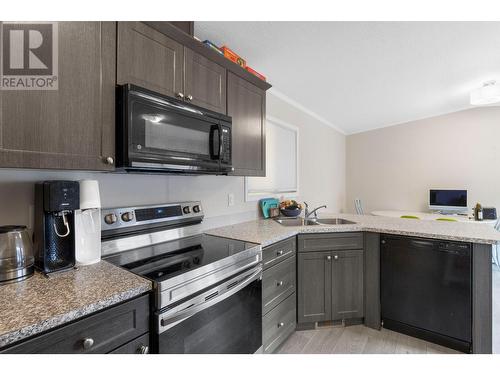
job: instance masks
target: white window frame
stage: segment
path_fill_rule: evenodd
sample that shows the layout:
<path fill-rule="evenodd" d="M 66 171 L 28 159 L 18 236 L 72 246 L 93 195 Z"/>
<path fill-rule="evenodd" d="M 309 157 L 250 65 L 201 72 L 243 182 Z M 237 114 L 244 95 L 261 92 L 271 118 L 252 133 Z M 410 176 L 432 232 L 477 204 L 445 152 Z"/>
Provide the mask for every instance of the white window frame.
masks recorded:
<path fill-rule="evenodd" d="M 270 198 L 268 197 L 279 198 L 283 197 L 286 198 L 295 198 L 299 196 L 299 188 L 300 184 L 299 177 L 300 173 L 299 160 L 299 128 L 280 119 L 272 116 L 266 116 L 266 122 L 271 122 L 275 125 L 291 130 L 295 133 L 296 153 L 296 189 L 293 191 L 278 191 L 280 190 L 272 191 L 254 193 L 256 192 L 250 193 L 248 187 L 249 183 L 248 179 L 253 177 L 251 176 L 245 177 L 244 183 L 245 195 L 245 202 L 257 201 L 263 198 Z"/>

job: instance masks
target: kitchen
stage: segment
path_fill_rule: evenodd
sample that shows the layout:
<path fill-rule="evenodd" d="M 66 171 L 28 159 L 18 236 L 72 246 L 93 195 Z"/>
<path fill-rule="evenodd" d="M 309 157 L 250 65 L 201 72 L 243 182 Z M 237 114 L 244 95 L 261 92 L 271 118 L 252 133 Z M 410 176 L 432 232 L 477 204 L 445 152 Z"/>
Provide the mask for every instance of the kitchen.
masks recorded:
<path fill-rule="evenodd" d="M 9 34 L 9 66 L 15 65 L 16 38 L 32 31 L 52 41 L 52 60 L 33 47 L 33 63 L 51 67 L 57 88 L 10 87 L 24 80 L 3 82 L 1 96 L 0 201 L 3 244 L 19 244 L 1 249 L 5 257 L 25 257 L 28 264 L 13 276 L 8 269 L 0 293 L 5 302 L 0 309 L 0 353 L 222 354 L 281 353 L 495 353 L 495 268 L 492 264 L 500 234 L 486 218 L 498 201 L 472 181 L 450 178 L 448 182 L 433 170 L 426 173 L 411 157 L 410 134 L 399 135 L 400 145 L 382 143 L 401 129 L 443 127 L 452 122 L 464 130 L 471 121 L 491 132 L 499 107 L 463 107 L 446 116 L 429 110 L 424 124 L 415 113 L 412 118 L 375 119 L 386 127 L 361 131 L 363 116 L 336 120 L 325 107 L 329 121 L 293 98 L 305 77 L 298 77 L 294 87 L 287 87 L 286 78 L 298 65 L 273 69 L 288 54 L 271 52 L 276 42 L 265 43 L 264 34 L 310 41 L 309 29 L 366 33 L 371 27 L 380 42 L 402 29 L 418 40 L 419 26 L 373 24 L 237 23 L 201 21 L 61 21 L 44 23 L 3 22 L 4 42 Z M 439 193 L 461 188 L 469 196 L 459 205 L 467 215 L 423 216 L 434 210 L 429 193 L 438 188 Z M 494 161 L 488 142 L 477 156 L 466 159 L 483 163 Z M 390 165 L 397 158 L 408 160 L 418 173 L 397 173 L 401 165 Z M 466 32 L 491 33 L 497 24 L 473 25 Z M 413 250 L 425 255 L 425 275 L 412 272 L 423 256 L 413 257 Z M 428 163 L 450 159 L 445 149 L 441 154 L 429 151 Z M 446 36 L 458 30 L 438 23 L 433 26 Z M 476 221 L 468 218 L 477 201 L 485 204 L 475 209 Z M 376 216 L 380 212 L 396 212 L 397 217 Z M 409 293 L 399 287 L 413 279 Z M 251 39 L 252 31 L 261 35 L 259 44 Z M 379 345 L 394 345 L 394 349 L 381 350 Z"/>

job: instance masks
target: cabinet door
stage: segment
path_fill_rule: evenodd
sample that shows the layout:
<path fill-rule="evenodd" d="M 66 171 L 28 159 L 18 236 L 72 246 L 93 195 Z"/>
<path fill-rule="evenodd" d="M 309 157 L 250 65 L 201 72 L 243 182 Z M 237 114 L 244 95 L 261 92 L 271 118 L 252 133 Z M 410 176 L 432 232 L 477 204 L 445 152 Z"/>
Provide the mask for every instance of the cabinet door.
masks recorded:
<path fill-rule="evenodd" d="M 298 309 L 297 314 L 299 323 L 326 321 L 331 320 L 332 296 L 331 288 L 332 282 L 332 269 L 331 252 L 312 252 L 308 253 L 303 253 L 299 254 L 298 267 Z"/>
<path fill-rule="evenodd" d="M 124 84 L 131 83 L 168 96 L 175 96 L 183 91 L 183 46 L 159 32 L 140 22 L 118 22 L 117 61 L 117 84 Z"/>
<path fill-rule="evenodd" d="M 0 91 L 0 167 L 108 170 L 114 169 L 112 163 L 106 163 L 107 158 L 114 158 L 115 100 L 116 26 L 115 22 L 58 22 L 58 90 L 42 91 L 34 90 Z"/>
<path fill-rule="evenodd" d="M 201 107 L 221 113 L 226 114 L 226 70 L 219 65 L 198 54 L 189 48 L 184 48 L 184 93 L 186 100 Z"/>
<path fill-rule="evenodd" d="M 346 319 L 351 318 L 363 318 L 363 312 L 363 250 L 350 250 L 346 251 L 332 252 L 332 320 Z"/>
<path fill-rule="evenodd" d="M 110 352 L 109 354 L 150 354 L 150 340 L 149 333 L 141 336 L 129 342 Z"/>
<path fill-rule="evenodd" d="M 103 354 L 116 349 L 140 336 L 144 339 L 148 338 L 149 322 L 149 294 L 119 304 L 53 330 L 42 334 L 2 351 L 2 354 Z M 147 340 L 143 340 L 145 345 L 149 345 Z"/>
<path fill-rule="evenodd" d="M 227 96 L 227 109 L 228 115 L 232 117 L 232 162 L 235 170 L 233 174 L 245 176 L 265 176 L 265 91 L 260 89 L 246 81 L 229 72 L 228 73 Z"/>

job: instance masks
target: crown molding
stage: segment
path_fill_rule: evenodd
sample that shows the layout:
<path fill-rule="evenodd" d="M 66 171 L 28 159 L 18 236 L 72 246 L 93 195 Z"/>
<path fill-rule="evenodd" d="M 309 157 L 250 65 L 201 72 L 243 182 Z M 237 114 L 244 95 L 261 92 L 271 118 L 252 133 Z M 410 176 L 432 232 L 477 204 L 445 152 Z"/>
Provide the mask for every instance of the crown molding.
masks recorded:
<path fill-rule="evenodd" d="M 267 93 L 273 95 L 278 98 L 290 105 L 303 112 L 322 123 L 327 126 L 331 128 L 344 135 L 347 135 L 346 131 L 337 126 L 326 119 L 297 102 L 273 87 L 267 91 Z"/>

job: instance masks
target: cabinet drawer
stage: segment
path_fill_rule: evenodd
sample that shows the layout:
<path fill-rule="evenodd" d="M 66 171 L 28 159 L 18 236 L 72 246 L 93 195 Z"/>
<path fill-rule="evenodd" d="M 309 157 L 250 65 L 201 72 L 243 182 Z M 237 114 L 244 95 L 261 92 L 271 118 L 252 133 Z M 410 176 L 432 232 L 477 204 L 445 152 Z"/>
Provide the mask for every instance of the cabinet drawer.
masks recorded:
<path fill-rule="evenodd" d="M 363 249 L 363 232 L 356 233 L 350 232 L 348 233 L 313 234 L 309 234 L 299 235 L 298 240 L 298 244 L 299 252 L 315 251 Z"/>
<path fill-rule="evenodd" d="M 109 353 L 111 354 L 150 354 L 150 345 L 149 334 L 145 334 L 129 342 L 114 350 Z"/>
<path fill-rule="evenodd" d="M 263 317 L 263 349 L 264 353 L 271 353 L 285 341 L 295 329 L 296 325 L 296 296 L 294 292 L 280 304 Z"/>
<path fill-rule="evenodd" d="M 3 353 L 38 353 L 53 354 L 107 353 L 148 332 L 149 326 L 149 296 L 142 296 L 131 301 L 120 304 L 73 323 L 44 334 L 8 349 Z M 93 345 L 85 349 L 83 344 L 86 339 L 93 340 Z"/>
<path fill-rule="evenodd" d="M 284 260 L 289 257 L 293 256 L 296 252 L 296 237 L 294 237 L 287 239 L 266 247 L 263 250 L 263 268 L 266 269 Z"/>
<path fill-rule="evenodd" d="M 263 298 L 263 305 L 262 309 L 264 315 L 270 311 L 292 293 L 294 293 L 296 288 L 296 257 L 292 256 L 263 272 L 263 292 L 262 290 Z"/>

